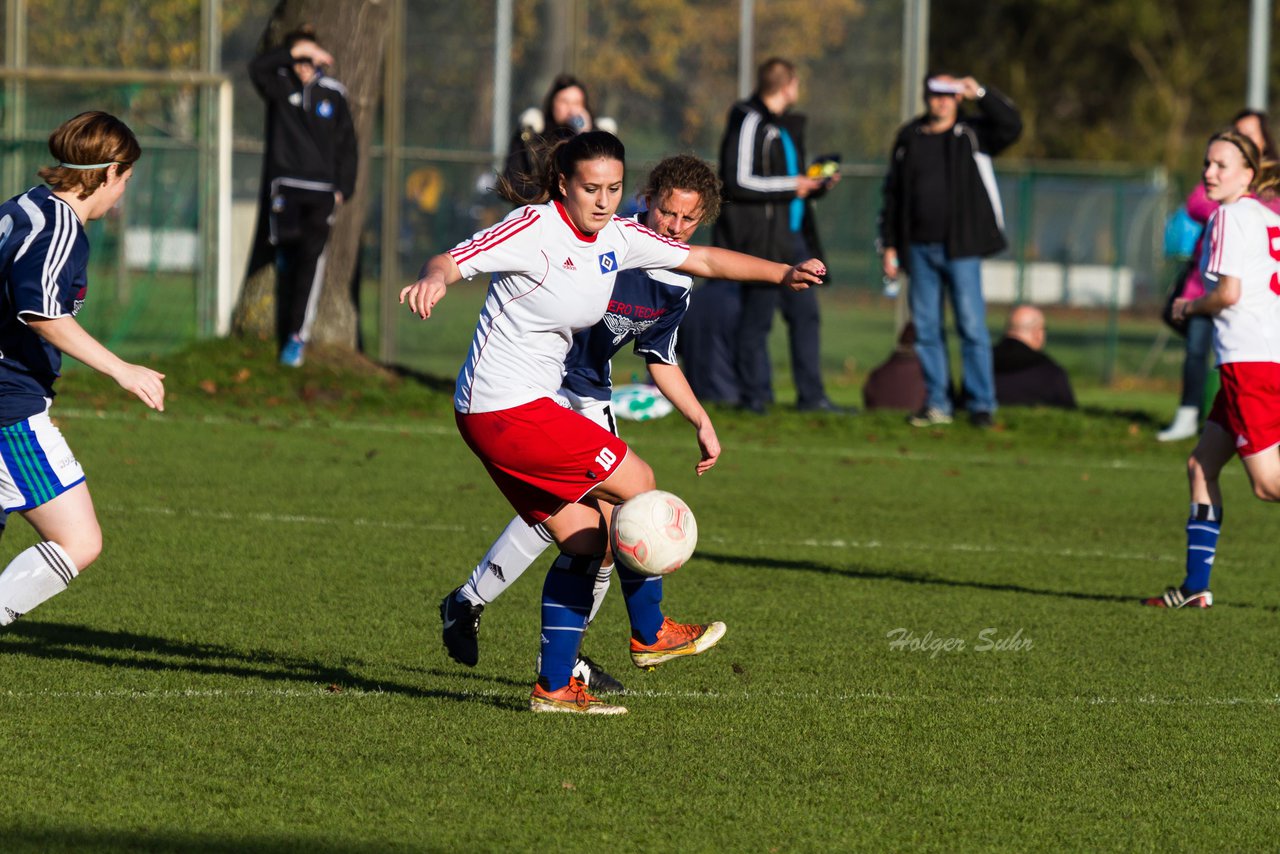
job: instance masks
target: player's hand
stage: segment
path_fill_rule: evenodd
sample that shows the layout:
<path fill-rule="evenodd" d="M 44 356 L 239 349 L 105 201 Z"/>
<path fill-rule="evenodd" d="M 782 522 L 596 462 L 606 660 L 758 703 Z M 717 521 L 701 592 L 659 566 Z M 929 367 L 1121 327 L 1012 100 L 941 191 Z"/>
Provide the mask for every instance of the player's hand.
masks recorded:
<path fill-rule="evenodd" d="M 708 420 L 698 428 L 697 437 L 701 452 L 701 460 L 695 465 L 696 475 L 701 476 L 715 465 L 721 452 L 720 444 L 712 423 Z"/>
<path fill-rule="evenodd" d="M 965 99 L 977 101 L 981 87 L 977 80 L 971 76 L 967 76 L 956 81 L 964 87 L 960 94 Z"/>
<path fill-rule="evenodd" d="M 124 363 L 113 378 L 121 387 L 135 395 L 150 408 L 164 412 L 164 399 L 165 393 L 163 382 L 165 375 L 140 365 Z"/>
<path fill-rule="evenodd" d="M 806 289 L 811 285 L 821 284 L 827 270 L 824 263 L 817 259 L 809 259 L 790 268 L 783 280 L 782 284 L 794 291 L 800 291 Z"/>
<path fill-rule="evenodd" d="M 295 59 L 302 58 L 309 59 L 314 66 L 331 66 L 334 61 L 333 56 L 314 42 L 308 39 L 299 39 L 292 47 L 291 54 Z"/>
<path fill-rule="evenodd" d="M 1171 307 L 1170 313 L 1173 320 L 1178 321 L 1185 320 L 1191 313 L 1191 303 L 1194 301 L 1183 298 L 1176 298 Z"/>
<path fill-rule="evenodd" d="M 404 288 L 400 294 L 400 304 L 407 304 L 411 312 L 424 319 L 430 317 L 433 308 L 446 293 L 446 285 L 437 278 L 429 276 L 421 279 L 415 283 Z"/>

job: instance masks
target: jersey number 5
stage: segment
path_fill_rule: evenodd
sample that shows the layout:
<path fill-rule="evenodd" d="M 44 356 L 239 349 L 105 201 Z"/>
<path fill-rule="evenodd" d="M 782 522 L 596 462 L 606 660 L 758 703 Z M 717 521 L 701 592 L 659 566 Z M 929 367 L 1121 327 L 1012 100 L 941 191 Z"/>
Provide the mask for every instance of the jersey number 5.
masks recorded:
<path fill-rule="evenodd" d="M 1273 260 L 1280 262 L 1280 227 L 1268 226 L 1267 230 L 1269 241 L 1269 251 Z M 1274 294 L 1280 295 L 1280 273 L 1274 272 L 1270 280 L 1270 288 Z"/>

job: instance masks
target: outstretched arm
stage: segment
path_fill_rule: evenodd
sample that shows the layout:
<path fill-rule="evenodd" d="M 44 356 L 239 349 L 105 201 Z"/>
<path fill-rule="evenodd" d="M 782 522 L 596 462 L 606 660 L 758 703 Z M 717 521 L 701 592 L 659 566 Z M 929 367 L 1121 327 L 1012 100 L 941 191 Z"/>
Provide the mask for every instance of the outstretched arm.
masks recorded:
<path fill-rule="evenodd" d="M 71 315 L 49 319 L 28 319 L 29 326 L 40 336 L 64 353 L 77 359 L 86 365 L 112 378 L 123 388 L 136 396 L 148 406 L 159 411 L 164 411 L 164 375 L 143 366 L 125 362 L 90 335 Z"/>
<path fill-rule="evenodd" d="M 696 473 L 700 476 L 714 466 L 721 452 L 720 444 L 710 418 L 698 400 L 679 366 L 656 362 L 649 365 L 649 372 L 655 384 L 662 393 L 696 430 L 701 456 L 695 467 Z"/>
<path fill-rule="evenodd" d="M 705 246 L 692 246 L 685 262 L 676 268 L 682 272 L 707 278 L 752 282 L 774 283 L 788 287 L 795 291 L 803 290 L 812 285 L 820 284 L 826 272 L 825 264 L 817 259 L 810 259 L 794 266 L 790 266 L 721 248 Z"/>
<path fill-rule="evenodd" d="M 457 264 L 448 253 L 433 256 L 420 271 L 420 280 L 402 289 L 399 302 L 407 305 L 411 311 L 424 319 L 430 317 L 432 309 L 446 293 L 447 286 L 461 280 L 462 276 Z"/>

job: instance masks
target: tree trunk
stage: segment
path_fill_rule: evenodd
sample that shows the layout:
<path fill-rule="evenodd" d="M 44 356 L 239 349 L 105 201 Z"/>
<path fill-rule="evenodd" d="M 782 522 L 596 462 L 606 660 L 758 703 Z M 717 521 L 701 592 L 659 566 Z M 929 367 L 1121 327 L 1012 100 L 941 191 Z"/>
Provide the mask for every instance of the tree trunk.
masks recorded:
<path fill-rule="evenodd" d="M 305 22 L 314 25 L 318 43 L 334 56 L 333 76 L 345 85 L 356 131 L 359 160 L 355 194 L 340 209 L 329 239 L 324 285 L 311 340 L 355 351 L 358 340 L 357 296 L 360 240 L 368 203 L 369 151 L 381 88 L 384 53 L 391 15 L 390 0 L 281 0 L 273 12 L 262 40 L 262 49 L 278 45 L 286 34 Z M 267 240 L 267 187 L 261 187 L 254 245 L 233 324 L 235 334 L 271 340 L 275 338 L 275 297 L 274 252 Z"/>

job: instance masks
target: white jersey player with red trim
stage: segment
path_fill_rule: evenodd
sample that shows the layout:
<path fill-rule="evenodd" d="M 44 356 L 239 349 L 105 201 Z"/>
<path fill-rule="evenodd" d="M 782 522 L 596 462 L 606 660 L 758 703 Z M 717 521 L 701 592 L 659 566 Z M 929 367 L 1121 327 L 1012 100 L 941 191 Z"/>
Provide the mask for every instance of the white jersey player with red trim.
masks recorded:
<path fill-rule="evenodd" d="M 1237 362 L 1280 362 L 1280 216 L 1252 196 L 1246 196 L 1233 203 L 1219 207 L 1207 225 L 1210 243 L 1201 266 L 1207 290 L 1215 289 L 1221 276 L 1231 276 L 1241 281 L 1240 300 L 1215 315 L 1215 351 L 1219 365 Z"/>
<path fill-rule="evenodd" d="M 555 397 L 563 380 L 566 358 L 575 332 L 595 325 L 605 315 L 619 269 L 672 269 L 686 261 L 689 245 L 661 236 L 636 221 L 615 216 L 604 228 L 590 236 L 576 229 L 561 203 L 555 202 L 516 209 L 501 222 L 454 247 L 449 253 L 466 279 L 484 273 L 494 273 L 467 360 L 457 376 L 454 405 L 458 413 L 481 413 L 513 408 L 544 397 Z"/>

